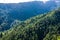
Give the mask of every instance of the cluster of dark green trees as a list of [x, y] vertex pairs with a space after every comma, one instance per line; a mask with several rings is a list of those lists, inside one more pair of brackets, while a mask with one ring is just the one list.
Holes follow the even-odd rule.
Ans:
[[0, 40], [60, 40], [60, 9], [54, 11], [52, 11], [45, 14], [42, 14], [35, 17], [33, 17], [29, 19], [28, 19], [25, 21], [20, 22], [19, 25], [16, 25], [8, 30], [3, 32], [0, 32]]

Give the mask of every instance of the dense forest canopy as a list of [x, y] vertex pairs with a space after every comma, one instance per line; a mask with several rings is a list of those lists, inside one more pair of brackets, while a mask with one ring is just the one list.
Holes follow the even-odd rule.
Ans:
[[60, 40], [60, 8], [54, 11], [49, 12], [44, 14], [38, 15], [36, 16], [31, 18], [24, 21], [20, 21], [16, 20], [15, 26], [14, 24], [13, 27], [6, 31], [2, 32], [0, 32], [0, 40]]
[[49, 1], [45, 3], [44, 3], [41, 1], [34, 1], [32, 2], [18, 3], [14, 3], [8, 4], [0, 3], [0, 40], [60, 40], [60, 8], [59, 7], [60, 5], [56, 5], [60, 3], [56, 3], [55, 1]]

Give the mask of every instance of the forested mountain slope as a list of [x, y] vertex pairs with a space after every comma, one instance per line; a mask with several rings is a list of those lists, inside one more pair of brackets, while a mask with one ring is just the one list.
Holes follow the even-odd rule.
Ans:
[[[10, 25], [15, 25], [16, 21], [16, 20], [25, 21], [25, 20], [37, 15], [45, 13], [53, 10], [57, 8], [58, 4], [57, 6], [56, 2], [52, 1], [49, 1], [44, 4], [43, 2], [39, 1], [31, 1], [33, 2], [29, 2], [19, 3], [7, 3], [9, 4], [4, 3], [0, 3], [0, 31], [4, 31], [9, 29], [13, 26]], [[52, 5], [51, 6], [51, 4], [52, 4]], [[48, 5], [48, 6], [47, 7], [47, 5]]]
[[29, 19], [28, 19], [25, 21], [20, 22], [18, 25], [16, 25], [8, 30], [4, 32], [0, 32], [0, 40], [60, 40], [60, 9], [53, 11], [43, 14], [35, 16], [37, 17], [33, 17]]

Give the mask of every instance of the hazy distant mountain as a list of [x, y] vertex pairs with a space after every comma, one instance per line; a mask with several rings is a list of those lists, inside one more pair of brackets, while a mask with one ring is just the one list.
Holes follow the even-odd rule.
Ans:
[[35, 1], [31, 2], [20, 3], [16, 4], [18, 3], [14, 4], [15, 3], [9, 4], [2, 4], [1, 2], [0, 7], [2, 9], [10, 11], [9, 12], [10, 17], [15, 18], [13, 19], [25, 20], [33, 16], [47, 12], [48, 12], [56, 8], [56, 6], [57, 6], [55, 2], [51, 1], [53, 2], [50, 1], [44, 4], [43, 2], [38, 1]]
[[10, 18], [8, 12], [8, 11], [0, 9], [0, 31], [3, 31], [9, 29], [11, 24], [13, 20], [13, 19]]
[[[0, 3], [0, 10], [1, 8], [0, 12], [2, 9], [2, 13], [1, 12], [0, 15], [2, 16], [6, 15], [5, 16], [7, 17], [5, 18], [6, 17], [2, 17], [5, 19], [3, 20], [4, 19], [0, 19], [0, 25], [2, 25], [2, 23], [5, 23], [6, 25], [0, 27], [0, 32], [2, 30], [6, 30], [10, 28], [10, 25], [14, 22], [12, 21], [19, 20], [23, 21], [34, 16], [44, 13], [48, 12], [55, 9], [57, 6], [56, 2], [52, 1], [50, 1], [44, 4], [43, 2], [37, 1], [32, 1], [34, 2], [30, 2], [20, 3], [16, 3], [6, 4]], [[3, 13], [3, 11], [7, 11], [5, 12]], [[4, 15], [2, 15], [1, 14], [4, 14]]]

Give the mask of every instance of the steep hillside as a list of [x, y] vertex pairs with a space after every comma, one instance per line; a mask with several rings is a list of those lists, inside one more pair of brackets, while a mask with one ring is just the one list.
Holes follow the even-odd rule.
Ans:
[[19, 25], [17, 25], [12, 28], [11, 29], [4, 32], [1, 32], [0, 35], [0, 40], [60, 40], [60, 9], [58, 10], [57, 10], [49, 12], [46, 14], [39, 15], [35, 17], [33, 17], [23, 22], [20, 22]]
[[[43, 2], [39, 1], [34, 1], [32, 2], [17, 3], [13, 3], [9, 4], [0, 3], [0, 31], [4, 31], [9, 29], [13, 26], [11, 26], [13, 22], [14, 23], [15, 20], [18, 20], [25, 21], [25, 20], [37, 15], [41, 14], [54, 10], [57, 6], [56, 2], [52, 1], [49, 1], [44, 4]], [[51, 6], [51, 4], [52, 4], [52, 5]], [[47, 7], [47, 5], [48, 5], [48, 6]], [[14, 24], [13, 23], [13, 25], [14, 25]]]

